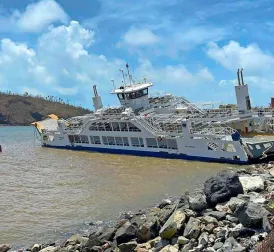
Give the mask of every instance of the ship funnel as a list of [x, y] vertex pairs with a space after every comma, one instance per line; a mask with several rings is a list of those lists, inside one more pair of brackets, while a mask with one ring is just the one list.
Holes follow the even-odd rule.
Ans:
[[93, 103], [95, 110], [96, 111], [102, 108], [103, 106], [101, 98], [98, 94], [97, 89], [95, 84], [93, 87], [94, 95], [93, 99]]
[[240, 70], [238, 69], [237, 73], [238, 81], [238, 85], [241, 86], [240, 77]]
[[241, 72], [241, 77], [242, 85], [244, 85], [243, 73], [243, 69], [241, 69], [240, 74]]

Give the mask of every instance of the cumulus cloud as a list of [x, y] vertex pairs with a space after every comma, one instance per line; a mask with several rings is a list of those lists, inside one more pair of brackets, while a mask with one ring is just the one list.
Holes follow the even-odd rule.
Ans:
[[66, 13], [60, 5], [54, 0], [40, 0], [40, 1], [30, 4], [26, 7], [25, 12], [21, 12], [16, 10], [11, 13], [5, 13], [0, 16], [0, 30], [8, 32], [39, 32], [43, 30], [52, 24], [58, 22], [63, 23], [67, 23], [69, 19]]
[[152, 45], [158, 42], [159, 39], [158, 38], [151, 30], [147, 29], [140, 29], [133, 27], [132, 27], [124, 34], [123, 38], [123, 42], [128, 45], [133, 46], [143, 46]]
[[235, 71], [239, 68], [245, 68], [246, 73], [256, 75], [268, 74], [272, 74], [274, 65], [274, 56], [267, 52], [262, 51], [257, 44], [252, 44], [245, 46], [241, 46], [238, 42], [234, 41], [230, 41], [227, 45], [220, 47], [215, 43], [210, 43], [207, 52], [208, 56], [213, 59], [224, 67], [230, 70]]

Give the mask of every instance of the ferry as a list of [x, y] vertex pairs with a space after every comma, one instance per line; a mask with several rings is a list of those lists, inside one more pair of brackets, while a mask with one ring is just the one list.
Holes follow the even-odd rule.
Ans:
[[252, 111], [248, 88], [243, 79], [243, 70], [237, 69], [238, 83], [235, 87], [237, 104], [236, 108], [226, 107], [209, 108], [204, 105], [192, 103], [185, 98], [168, 94], [153, 96], [149, 96], [150, 88], [154, 85], [145, 78], [138, 82], [134, 82], [127, 63], [127, 74], [121, 69], [123, 80], [121, 86], [113, 89], [111, 93], [119, 98], [120, 106], [116, 107], [104, 107], [96, 86], [93, 86], [94, 95], [93, 99], [94, 113], [70, 118], [66, 120], [52, 114], [46, 119], [32, 124], [39, 134], [42, 147], [121, 154], [190, 160], [242, 164], [261, 162], [271, 157], [274, 152], [274, 110], [268, 109], [256, 111]]

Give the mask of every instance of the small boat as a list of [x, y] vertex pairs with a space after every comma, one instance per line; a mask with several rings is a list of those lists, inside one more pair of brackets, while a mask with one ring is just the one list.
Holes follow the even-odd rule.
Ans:
[[120, 154], [129, 154], [139, 156], [146, 156], [227, 163], [242, 164], [261, 162], [272, 156], [274, 152], [274, 112], [271, 108], [258, 111], [252, 110], [249, 96], [248, 85], [244, 83], [242, 69], [237, 72], [238, 84], [235, 88], [237, 106], [233, 107], [220, 106], [216, 108], [208, 108], [205, 103], [201, 104], [192, 103], [184, 97], [175, 96], [171, 94], [158, 95], [150, 97], [149, 92], [153, 84], [145, 78], [138, 82], [134, 81], [127, 65], [128, 80], [126, 80], [124, 71], [120, 70], [123, 77], [122, 85], [110, 92], [120, 100], [120, 107], [103, 107], [102, 101], [97, 91], [97, 87], [93, 86], [94, 94], [93, 101], [95, 113], [74, 117], [65, 120], [52, 114], [45, 120], [33, 123], [41, 138], [42, 147], [47, 147], [74, 150], [81, 150]]

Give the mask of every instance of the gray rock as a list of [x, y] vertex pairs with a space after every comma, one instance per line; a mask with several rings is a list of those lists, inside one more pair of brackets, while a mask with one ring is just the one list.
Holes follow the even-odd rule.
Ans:
[[168, 245], [169, 245], [169, 241], [165, 239], [160, 239], [162, 240], [157, 241], [154, 246], [156, 252], [157, 251], [161, 251], [161, 249], [162, 249]]
[[217, 226], [218, 222], [217, 219], [213, 217], [207, 215], [205, 216], [204, 216], [200, 218], [201, 222], [207, 224], [205, 225], [212, 223], [212, 224], [216, 224]]
[[224, 220], [226, 216], [226, 212], [215, 211], [211, 211], [204, 214], [215, 218], [219, 221], [222, 220]]
[[41, 251], [40, 249], [40, 252], [56, 252], [59, 248], [60, 247], [49, 246], [45, 248], [44, 247]]
[[130, 252], [134, 251], [134, 250], [137, 246], [137, 242], [135, 241], [130, 241], [132, 242], [124, 243], [120, 244], [118, 247], [120, 251], [121, 252]]
[[89, 236], [88, 240], [85, 245], [85, 247], [90, 248], [94, 247], [95, 246], [101, 246], [107, 241], [112, 241], [114, 237], [115, 233], [117, 229], [112, 227], [104, 227], [95, 232], [91, 233]]
[[214, 244], [213, 248], [216, 250], [220, 249], [223, 245], [223, 243], [222, 242], [218, 242]]
[[217, 174], [216, 176], [209, 179], [204, 183], [204, 191], [208, 203], [215, 206], [217, 204], [221, 202], [224, 202], [228, 200], [232, 197], [236, 196], [243, 193], [243, 188], [239, 180], [237, 173], [231, 170], [226, 170], [228, 171], [223, 171]]
[[34, 244], [32, 248], [31, 247], [31, 252], [36, 252], [40, 251], [42, 246], [39, 244]]
[[115, 234], [115, 239], [117, 243], [117, 245], [124, 243], [126, 243], [135, 238], [136, 236], [137, 229], [136, 225], [131, 224], [130, 222], [126, 222], [123, 226], [118, 229]]
[[228, 235], [228, 228], [226, 227], [220, 227], [217, 232], [216, 235], [216, 237], [220, 239], [220, 241], [225, 241], [227, 239]]
[[215, 226], [214, 224], [210, 223], [208, 224], [202, 228], [202, 231], [207, 231], [205, 232], [211, 233], [213, 230]]
[[199, 220], [192, 217], [191, 216], [185, 228], [184, 233], [183, 235], [187, 238], [192, 239], [192, 238], [196, 239], [198, 238], [201, 231], [200, 221]]
[[256, 204], [252, 202], [249, 202], [248, 204], [237, 208], [235, 212], [235, 214], [241, 223], [246, 227], [258, 228], [262, 228], [263, 224], [263, 220], [264, 216], [266, 216], [268, 212], [260, 205]]
[[227, 205], [231, 210], [233, 212], [239, 207], [245, 205], [246, 203], [246, 201], [237, 197], [233, 197], [226, 203], [226, 207]]
[[137, 240], [140, 242], [145, 242], [154, 238], [157, 237], [160, 229], [160, 225], [159, 220], [157, 217], [153, 216], [149, 216], [147, 220], [138, 228], [136, 235]]
[[0, 244], [0, 252], [6, 252], [10, 250], [12, 246], [8, 244]]
[[76, 234], [74, 235], [73, 235], [66, 241], [65, 246], [71, 245], [82, 244], [80, 245], [85, 246], [89, 239], [89, 238], [81, 236], [82, 235]]
[[226, 221], [227, 220], [231, 222], [236, 224], [239, 223], [239, 219], [236, 217], [230, 214], [229, 213], [226, 217]]
[[222, 248], [221, 247], [222, 251], [223, 252], [239, 252], [246, 251], [246, 248], [241, 246], [233, 237], [229, 237], [225, 242]]
[[177, 242], [179, 245], [184, 245], [188, 243], [189, 243], [189, 239], [187, 239], [187, 238], [183, 236], [179, 236]]
[[264, 180], [259, 176], [241, 176], [239, 177], [240, 183], [241, 183], [244, 190], [244, 192], [253, 192], [251, 191], [259, 192], [263, 190], [264, 190]]
[[176, 205], [168, 205], [166, 206], [162, 209], [160, 210], [159, 217], [159, 221], [161, 225], [165, 225], [164, 224], [169, 218], [173, 213], [176, 207]]
[[163, 208], [167, 206], [167, 205], [171, 205], [172, 203], [173, 202], [169, 199], [166, 199], [162, 200], [163, 201], [159, 204], [158, 208], [162, 209]]
[[201, 244], [204, 248], [209, 242], [209, 234], [207, 232], [203, 232], [200, 236], [198, 240], [200, 246]]
[[187, 197], [189, 205], [189, 208], [195, 211], [201, 211], [207, 208], [206, 196], [205, 195], [202, 190], [195, 190], [195, 191], [189, 194], [188, 195]]
[[159, 234], [162, 239], [169, 239], [175, 235], [177, 231], [179, 231], [184, 223], [185, 223], [186, 217], [185, 213], [183, 211], [179, 210], [178, 210], [173, 213], [161, 229]]
[[176, 246], [168, 245], [162, 249], [161, 252], [178, 252], [179, 251], [177, 247]]
[[101, 252], [102, 250], [101, 246], [94, 246], [92, 247], [87, 251], [92, 252]]

